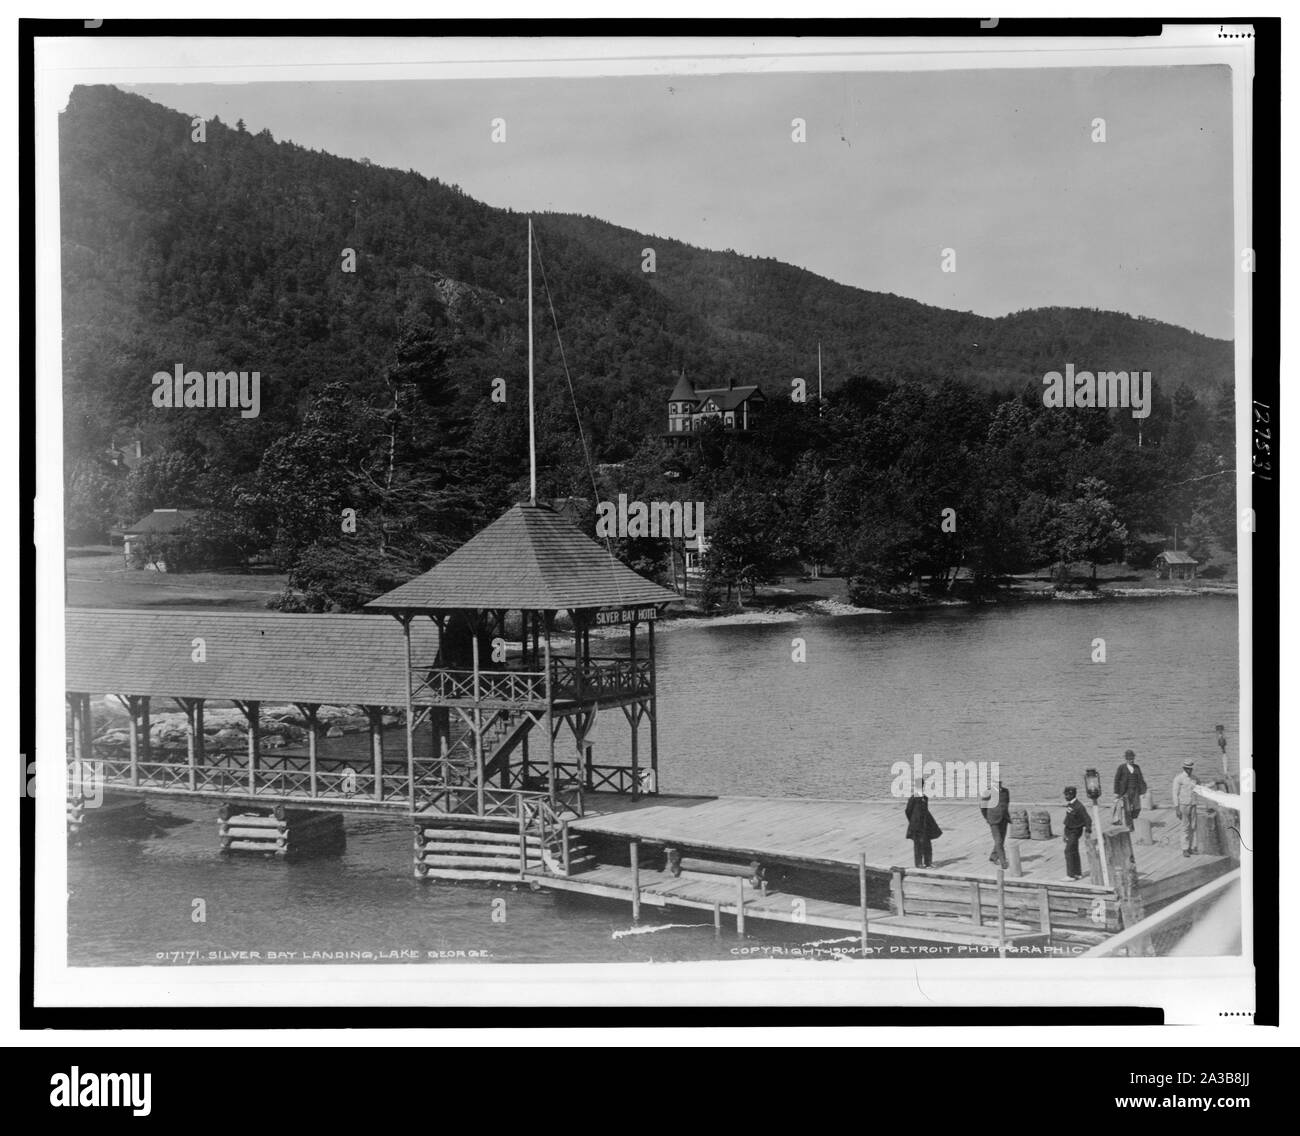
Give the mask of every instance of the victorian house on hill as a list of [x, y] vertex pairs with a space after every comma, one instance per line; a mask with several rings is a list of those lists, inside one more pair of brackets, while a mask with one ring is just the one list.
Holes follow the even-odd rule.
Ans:
[[765, 399], [758, 384], [736, 385], [733, 380], [723, 387], [697, 387], [682, 374], [668, 398], [668, 435], [677, 436], [698, 431], [704, 422], [717, 421], [727, 430], [749, 430], [761, 412]]

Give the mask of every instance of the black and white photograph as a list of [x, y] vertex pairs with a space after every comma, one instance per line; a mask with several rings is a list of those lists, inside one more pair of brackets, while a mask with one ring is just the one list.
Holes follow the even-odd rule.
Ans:
[[876, 979], [960, 1002], [964, 983], [1042, 1004], [1141, 976], [1181, 1021], [1253, 1010], [1254, 685], [1278, 679], [1251, 666], [1253, 491], [1276, 476], [1272, 405], [1251, 387], [1251, 39], [1188, 23], [1166, 27], [1158, 42], [984, 39], [954, 51], [920, 40], [380, 40], [178, 41], [164, 59], [128, 38], [37, 43], [37, 184], [43, 494], [39, 621], [50, 652], [39, 674], [38, 984], [52, 1003], [184, 996], [239, 1004], [243, 982], [290, 1003], [474, 997], [475, 984], [531, 975], [615, 1004], [625, 968], [639, 999], [672, 1001], [675, 982], [792, 982], [826, 1004], [871, 1002]]

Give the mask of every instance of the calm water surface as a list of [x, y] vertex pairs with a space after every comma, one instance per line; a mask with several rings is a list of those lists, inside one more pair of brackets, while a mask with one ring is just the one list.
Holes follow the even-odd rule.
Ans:
[[[1233, 772], [1237, 769], [1237, 604], [1229, 597], [1189, 597], [941, 609], [907, 616], [854, 616], [757, 625], [665, 628], [658, 636], [661, 789], [666, 792], [849, 798], [890, 796], [891, 764], [921, 752], [926, 760], [996, 761], [1016, 800], [1057, 800], [1065, 783], [1082, 784], [1083, 769], [1095, 765], [1108, 783], [1124, 749], [1133, 747], [1156, 794], [1168, 801], [1168, 786], [1185, 758], [1207, 772], [1220, 766], [1213, 726], [1226, 725]], [[475, 951], [501, 962], [572, 962], [734, 958], [738, 942], [731, 927], [717, 940], [699, 913], [647, 911], [642, 926], [688, 925], [634, 934], [628, 906], [508, 888], [421, 883], [411, 875], [410, 825], [397, 819], [348, 816], [345, 855], [293, 864], [218, 855], [215, 805], [157, 801], [149, 807], [167, 826], [147, 839], [104, 839], [69, 851], [69, 962], [74, 965], [188, 965], [233, 961], [219, 952], [296, 952], [282, 963], [331, 961], [307, 952], [394, 952], [389, 961], [428, 961], [444, 952]], [[758, 955], [787, 953], [835, 935], [750, 923], [744, 947]], [[622, 715], [605, 714], [595, 739], [597, 760], [626, 761], [627, 731]], [[365, 739], [355, 735], [331, 741], [329, 753], [364, 758]], [[190, 921], [194, 897], [207, 902], [207, 923]], [[506, 923], [492, 922], [492, 899], [506, 900]], [[1096, 638], [1105, 639], [1107, 662], [1090, 662]], [[807, 662], [792, 662], [795, 638], [804, 640]]]

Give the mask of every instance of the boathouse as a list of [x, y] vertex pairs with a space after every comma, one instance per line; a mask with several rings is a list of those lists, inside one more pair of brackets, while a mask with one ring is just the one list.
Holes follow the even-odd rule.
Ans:
[[1165, 550], [1156, 557], [1157, 575], [1159, 579], [1181, 580], [1195, 579], [1197, 575], [1198, 561], [1186, 553], [1179, 551]]

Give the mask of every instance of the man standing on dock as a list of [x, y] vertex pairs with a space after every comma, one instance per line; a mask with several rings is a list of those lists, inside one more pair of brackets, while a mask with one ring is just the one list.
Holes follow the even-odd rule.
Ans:
[[992, 790], [987, 790], [981, 794], [981, 811], [989, 825], [993, 843], [993, 849], [989, 859], [1003, 868], [1010, 867], [1005, 851], [1005, 835], [1009, 822], [1010, 791], [1002, 787], [999, 783], [996, 787], [996, 801]]
[[1068, 785], [1064, 790], [1066, 805], [1066, 812], [1063, 825], [1065, 849], [1065, 861], [1068, 878], [1073, 881], [1083, 878], [1083, 873], [1079, 851], [1079, 841], [1084, 831], [1091, 833], [1092, 822], [1087, 810], [1077, 799], [1077, 787]]
[[1172, 786], [1173, 801], [1177, 818], [1182, 821], [1182, 840], [1183, 856], [1187, 858], [1197, 852], [1197, 797], [1194, 788], [1200, 783], [1194, 774], [1194, 764], [1191, 760], [1183, 762], [1181, 773], [1175, 777]]
[[930, 812], [928, 799], [923, 793], [915, 791], [906, 804], [905, 813], [908, 823], [906, 835], [914, 843], [914, 866], [920, 868], [932, 868], [932, 841], [943, 833]]
[[1131, 828], [1133, 819], [1137, 817], [1141, 810], [1141, 798], [1148, 788], [1140, 768], [1135, 759], [1135, 752], [1129, 748], [1124, 755], [1124, 760], [1117, 769], [1114, 781], [1114, 792], [1126, 809], [1125, 824]]

